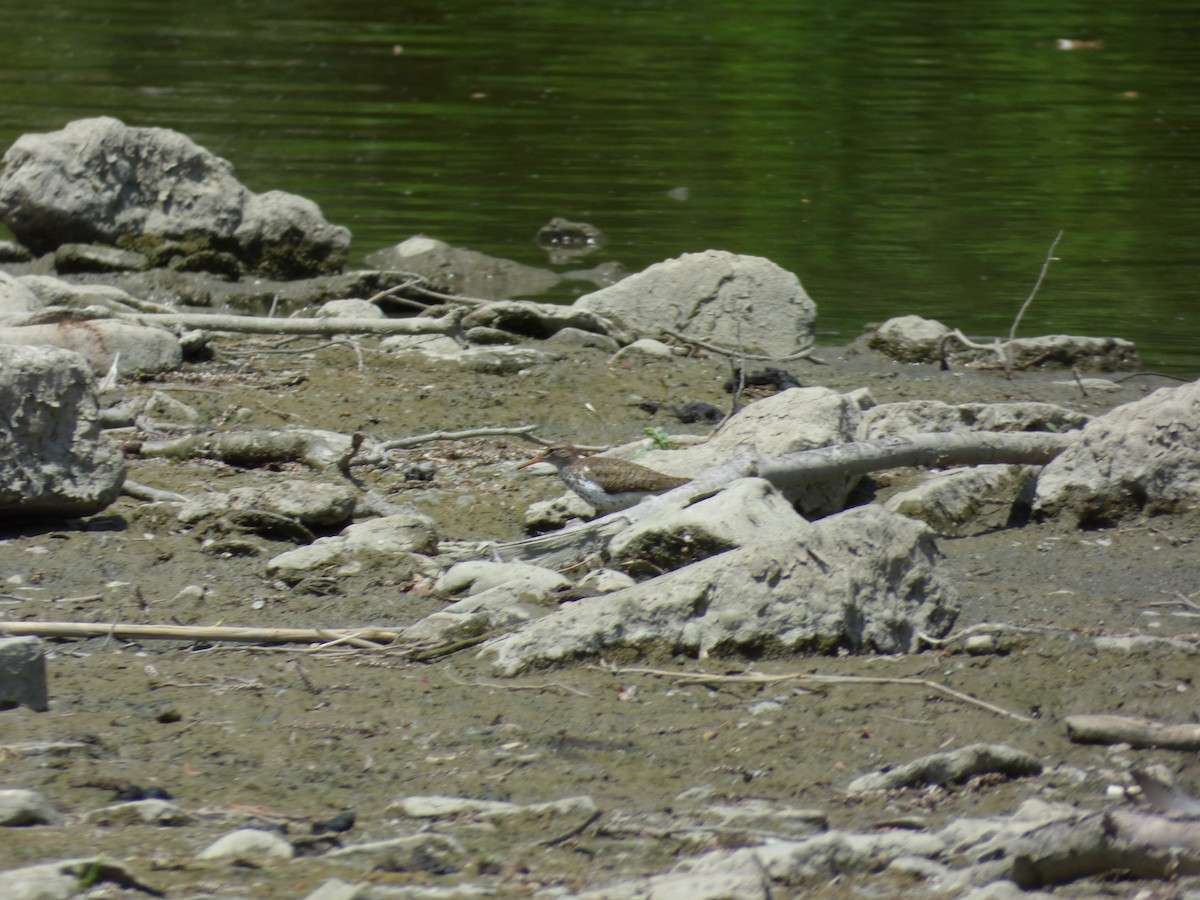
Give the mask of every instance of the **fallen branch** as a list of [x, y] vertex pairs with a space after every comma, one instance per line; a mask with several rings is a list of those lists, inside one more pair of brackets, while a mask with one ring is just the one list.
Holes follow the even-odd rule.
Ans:
[[154, 314], [124, 313], [116, 315], [117, 319], [146, 325], [251, 334], [288, 334], [317, 335], [329, 337], [343, 334], [412, 335], [436, 334], [451, 335], [457, 334], [462, 315], [466, 312], [465, 307], [440, 318], [424, 317], [389, 319], [327, 317], [323, 318], [280, 318], [208, 314]]
[[1077, 743], [1119, 744], [1126, 743], [1136, 748], [1156, 748], [1187, 751], [1200, 750], [1200, 724], [1194, 723], [1173, 724], [1159, 722], [1143, 718], [1111, 715], [1078, 715], [1066, 717], [1065, 723], [1070, 740]]
[[973, 432], [948, 432], [902, 436], [818, 448], [774, 457], [758, 457], [751, 448], [731, 460], [707, 470], [688, 483], [663, 494], [648, 498], [634, 507], [546, 535], [494, 545], [495, 555], [502, 560], [537, 559], [553, 568], [568, 565], [602, 549], [608, 538], [621, 530], [646, 518], [667, 504], [686, 501], [711, 493], [735, 479], [751, 476], [763, 477], [779, 489], [796, 490], [814, 482], [903, 467], [940, 468], [954, 466], [990, 464], [1046, 464], [1073, 442], [1079, 433], [1024, 432], [1020, 433]]
[[379, 450], [407, 449], [427, 443], [445, 440], [460, 440], [469, 438], [498, 436], [531, 438], [531, 433], [537, 429], [538, 425], [523, 425], [521, 426], [503, 426], [485, 427], [456, 431], [437, 431], [409, 437], [390, 439], [379, 444]]
[[400, 637], [400, 633], [375, 629], [326, 629], [268, 628], [229, 626], [186, 626], [56, 622], [42, 621], [16, 621], [12, 622], [0, 622], [0, 635], [20, 636], [89, 638], [110, 636], [122, 640], [156, 639], [194, 641], [225, 641], [259, 643], [299, 643], [354, 642], [359, 647], [374, 648], [392, 643]]

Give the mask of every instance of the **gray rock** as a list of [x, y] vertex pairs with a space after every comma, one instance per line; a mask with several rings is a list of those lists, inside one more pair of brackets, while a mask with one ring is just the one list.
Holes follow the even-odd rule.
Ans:
[[496, 328], [530, 338], [546, 339], [567, 327], [603, 335], [608, 334], [612, 325], [602, 316], [575, 307], [529, 301], [499, 301], [480, 306], [470, 311], [463, 320], [462, 326], [467, 329], [482, 327]]
[[940, 349], [944, 338], [951, 330], [940, 322], [912, 315], [888, 319], [867, 338], [868, 346], [900, 362], [936, 362], [940, 360]]
[[997, 511], [1002, 519], [997, 525], [1007, 522], [1015, 503], [1027, 494], [1039, 472], [1039, 467], [1012, 465], [988, 465], [928, 473], [917, 487], [892, 495], [883, 503], [886, 509], [924, 522], [939, 534], [956, 534], [970, 524], [978, 514], [989, 509]]
[[358, 493], [350, 484], [317, 482], [296, 479], [287, 479], [262, 485], [236, 488], [226, 493], [213, 493], [205, 494], [186, 503], [179, 509], [178, 518], [183, 524], [191, 524], [206, 516], [231, 510], [259, 509], [291, 517], [309, 527], [323, 527], [347, 523], [353, 514]]
[[578, 583], [580, 587], [593, 590], [599, 593], [605, 594], [635, 586], [636, 581], [624, 572], [609, 568], [601, 568], [589, 571]]
[[0, 263], [26, 263], [32, 261], [33, 256], [27, 249], [12, 241], [6, 240], [0, 240]]
[[[1031, 338], [1019, 338], [1006, 344], [1009, 365], [1018, 370], [1032, 367], [1074, 369], [1082, 371], [1138, 371], [1141, 367], [1137, 348], [1132, 342], [1118, 338], [1065, 335], [1048, 335]], [[988, 363], [994, 359], [987, 354], [976, 351], [975, 358]]]
[[805, 651], [830, 652], [843, 647], [853, 651], [906, 652], [913, 648], [916, 633], [945, 635], [958, 612], [954, 594], [935, 569], [936, 548], [927, 527], [875, 507], [863, 507], [814, 523], [804, 538], [732, 550], [612, 594], [580, 600], [486, 645], [483, 651], [502, 674], [514, 674], [532, 666], [555, 664], [621, 650], [644, 654], [666, 652], [699, 655], [749, 652], [755, 655]]
[[497, 586], [446, 606], [403, 629], [404, 640], [437, 643], [466, 640], [497, 630], [511, 630], [546, 613], [547, 609], [539, 607], [537, 597], [519, 595], [506, 586]]
[[735, 350], [781, 358], [797, 352], [811, 341], [817, 309], [796, 276], [764, 258], [711, 250], [661, 262], [608, 287], [575, 300], [574, 308], [602, 315], [633, 337], [661, 338], [663, 327]]
[[640, 338], [627, 345], [616, 354], [616, 358], [624, 359], [630, 357], [641, 356], [648, 359], [668, 359], [673, 357], [674, 353], [669, 345], [663, 342], [652, 338]]
[[96, 374], [105, 374], [116, 361], [119, 374], [124, 375], [138, 373], [153, 374], [178, 369], [184, 359], [179, 339], [165, 329], [109, 319], [91, 319], [81, 321], [75, 320], [44, 324], [0, 327], [0, 343], [62, 348], [83, 356]]
[[118, 312], [137, 312], [141, 304], [127, 292], [119, 288], [101, 284], [75, 284], [52, 276], [26, 275], [19, 278], [19, 283], [30, 290], [41, 302], [42, 306], [50, 306], [82, 309], [98, 307]]
[[581, 349], [597, 349], [607, 354], [615, 353], [621, 347], [616, 339], [604, 334], [600, 334], [573, 327], [564, 327], [546, 339], [545, 344], [546, 348], [564, 354], [569, 354]]
[[226, 834], [196, 855], [200, 860], [231, 859], [244, 865], [257, 866], [274, 861], [291, 859], [294, 855], [294, 848], [289, 842], [275, 833], [253, 828], [245, 828]]
[[0, 408], [7, 412], [0, 420], [0, 520], [14, 521], [32, 517], [75, 517], [98, 513], [119, 496], [125, 477], [125, 459], [120, 449], [99, 431], [91, 374], [79, 355], [54, 348], [0, 345]]
[[418, 352], [433, 360], [455, 358], [464, 348], [453, 338], [447, 335], [428, 334], [406, 335], [389, 335], [380, 341], [381, 348], [395, 353]]
[[96, 856], [63, 860], [8, 870], [0, 872], [0, 880], [6, 900], [68, 900], [86, 895], [92, 896], [111, 895], [111, 890], [103, 884], [109, 883], [138, 892], [158, 894], [153, 888], [139, 882], [124, 865], [112, 861], [103, 856]]
[[[853, 441], [862, 415], [862, 394], [846, 395], [821, 386], [787, 390], [746, 406], [730, 419], [716, 436], [705, 443], [678, 450], [649, 453], [637, 460], [648, 467], [672, 474], [694, 475], [708, 468], [737, 457], [744, 446], [752, 447], [762, 456], [774, 456]], [[796, 504], [803, 515], [813, 518], [842, 510], [850, 492], [860, 479], [856, 476], [838, 476], [823, 482], [807, 484], [803, 489], [785, 492], [784, 497]]]
[[1200, 505], [1200, 381], [1173, 388], [1160, 389], [1141, 400], [1120, 406], [1086, 425], [1079, 440], [1044, 467], [1036, 486], [1035, 513], [1042, 517], [1065, 517], [1083, 526], [1107, 525], [1131, 515], [1182, 511]]
[[52, 825], [61, 823], [61, 817], [48, 801], [35, 791], [23, 789], [0, 789], [0, 827], [20, 827], [34, 825]]
[[438, 579], [435, 588], [442, 595], [468, 596], [475, 595], [496, 587], [503, 586], [515, 592], [530, 592], [542, 597], [548, 596], [552, 591], [570, 585], [570, 581], [552, 569], [524, 563], [508, 563], [479, 560], [471, 560], [454, 565]]
[[384, 318], [385, 314], [377, 305], [367, 300], [350, 298], [327, 301], [316, 311], [316, 316], [320, 318], [332, 317], [341, 318]]
[[433, 288], [442, 292], [495, 300], [541, 294], [555, 286], [561, 278], [552, 271], [530, 267], [513, 261], [488, 256], [479, 252], [451, 247], [442, 241], [422, 236], [415, 236], [393, 247], [375, 252], [366, 258], [366, 263], [380, 269], [400, 270], [424, 276]]
[[760, 545], [788, 539], [801, 539], [811, 527], [769, 482], [756, 478], [734, 480], [709, 496], [695, 502], [685, 501], [670, 503], [636, 524], [619, 532], [609, 543], [608, 556], [611, 562], [619, 566], [638, 560], [644, 561], [662, 571], [669, 571], [734, 548]]
[[197, 256], [220, 254], [235, 256], [250, 271], [267, 276], [288, 278], [339, 271], [347, 256], [350, 237], [348, 230], [328, 225], [312, 201], [275, 191], [256, 196], [234, 178], [233, 166], [178, 133], [166, 129], [129, 127], [112, 117], [77, 120], [56, 133], [23, 135], [7, 150], [0, 179], [0, 217], [22, 243], [41, 254], [66, 243], [109, 244], [153, 254], [167, 249]]
[[0, 325], [19, 324], [27, 319], [30, 314], [42, 308], [45, 304], [30, 288], [27, 283], [5, 272], [0, 272]]
[[858, 429], [858, 440], [871, 440], [899, 434], [921, 434], [935, 432], [983, 431], [996, 432], [1068, 431], [1081, 428], [1090, 420], [1089, 416], [1054, 404], [1037, 402], [947, 404], [937, 400], [916, 400], [876, 405], [865, 412]]
[[48, 710], [48, 691], [45, 661], [42, 641], [36, 637], [2, 637], [0, 641], [0, 710], [12, 705], [22, 705], [39, 712]]
[[288, 551], [270, 560], [267, 566], [268, 573], [282, 577], [286, 580], [299, 579], [315, 569], [331, 569], [340, 574], [351, 574], [378, 567], [412, 566], [414, 554], [436, 553], [437, 538], [433, 520], [418, 514], [403, 513], [373, 519], [348, 526], [337, 536], [321, 538], [309, 545]]
[[69, 243], [60, 245], [54, 252], [54, 269], [61, 274], [130, 271], [143, 270], [149, 266], [150, 260], [145, 254], [103, 245]]
[[421, 819], [485, 822], [504, 834], [520, 837], [523, 842], [541, 841], [551, 837], [571, 835], [599, 816], [599, 810], [591, 796], [581, 795], [545, 802], [524, 804], [457, 797], [437, 796], [417, 796], [404, 798], [387, 809], [389, 814]]
[[932, 784], [945, 785], [960, 783], [974, 775], [998, 773], [1012, 778], [1039, 774], [1042, 770], [1042, 762], [1030, 754], [1004, 744], [985, 744], [979, 743], [966, 746], [954, 751], [932, 754], [901, 766], [856, 777], [847, 787], [847, 792], [852, 795], [878, 790], [920, 786]]
[[143, 824], [170, 827], [176, 827], [188, 824], [192, 821], [191, 815], [168, 801], [156, 799], [143, 800], [114, 804], [85, 813], [84, 822], [100, 827], [139, 825]]
[[[402, 837], [354, 844], [330, 850], [325, 856], [332, 859], [349, 860], [366, 857], [375, 869], [390, 871], [426, 871], [432, 865], [451, 870], [460, 869], [467, 852], [461, 842], [449, 835], [433, 833], [423, 833]], [[373, 898], [374, 894], [366, 895]]]

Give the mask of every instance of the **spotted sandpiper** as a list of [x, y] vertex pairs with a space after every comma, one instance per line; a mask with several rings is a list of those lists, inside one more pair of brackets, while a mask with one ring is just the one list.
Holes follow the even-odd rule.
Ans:
[[544, 462], [553, 465], [569, 488], [595, 509], [599, 515], [627, 508], [639, 502], [648, 495], [661, 493], [686, 483], [691, 479], [661, 473], [627, 460], [601, 457], [584, 457], [573, 445], [559, 442], [546, 448], [541, 455], [521, 465], [520, 468]]

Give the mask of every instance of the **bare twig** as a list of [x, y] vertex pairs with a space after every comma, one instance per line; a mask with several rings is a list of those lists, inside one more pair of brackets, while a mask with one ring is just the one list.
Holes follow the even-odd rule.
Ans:
[[926, 679], [843, 675], [822, 675], [814, 673], [789, 673], [778, 675], [768, 675], [757, 673], [734, 675], [683, 672], [641, 667], [597, 667], [615, 674], [643, 674], [664, 677], [674, 677], [681, 683], [716, 683], [775, 684], [793, 681], [805, 681], [817, 684], [848, 684], [912, 686], [930, 689], [1010, 719], [1030, 723], [1037, 720], [1019, 714], [982, 700], [943, 684]]
[[528, 438], [539, 444], [547, 444], [551, 442], [532, 437], [532, 432], [539, 426], [532, 425], [483, 427], [458, 431], [436, 431], [410, 437], [393, 439], [380, 443], [379, 449], [384, 450], [406, 449], [426, 443], [445, 440], [459, 440], [478, 437], [511, 436]]
[[1053, 255], [1056, 248], [1063, 235], [1063, 231], [1061, 229], [1050, 246], [1040, 273], [1031, 292], [1018, 312], [1012, 324], [1009, 334], [1009, 342], [1013, 341], [1020, 322], [1023, 316], [1038, 292], [1048, 271], [1049, 265], [1055, 259]]

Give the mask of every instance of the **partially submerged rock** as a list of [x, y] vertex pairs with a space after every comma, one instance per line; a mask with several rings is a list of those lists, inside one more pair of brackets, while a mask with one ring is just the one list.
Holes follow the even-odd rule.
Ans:
[[100, 432], [92, 375], [80, 355], [55, 348], [0, 345], [0, 408], [7, 412], [0, 420], [0, 520], [16, 521], [31, 517], [73, 517], [93, 514], [105, 508], [120, 494], [125, 477], [125, 459], [120, 449]]
[[559, 282], [560, 277], [552, 271], [526, 266], [511, 260], [491, 257], [476, 251], [451, 247], [443, 241], [423, 236], [415, 236], [392, 247], [371, 253], [365, 261], [376, 268], [410, 272], [423, 276], [433, 288], [441, 292], [493, 300], [499, 300], [544, 293]]
[[1043, 517], [1066, 517], [1085, 527], [1106, 526], [1132, 514], [1176, 512], [1200, 507], [1200, 381], [1173, 388], [1163, 388], [1138, 401], [1120, 406], [1088, 423], [1078, 441], [1045, 467], [1038, 479], [1034, 512]]
[[608, 287], [575, 300], [575, 308], [603, 315], [634, 337], [662, 337], [664, 328], [738, 352], [785, 358], [811, 344], [817, 309], [796, 276], [764, 258], [711, 250], [661, 262]]
[[1064, 335], [1053, 335], [986, 342], [971, 341], [938, 321], [910, 315], [889, 319], [866, 337], [866, 345], [900, 362], [990, 366], [1010, 370], [1046, 367], [1099, 371], [1136, 370], [1140, 365], [1136, 347], [1132, 342], [1117, 338]]
[[56, 133], [23, 135], [6, 151], [0, 182], [0, 218], [21, 242], [40, 254], [71, 242], [108, 244], [146, 253], [160, 266], [175, 258], [189, 268], [224, 268], [223, 257], [253, 273], [283, 278], [339, 271], [346, 260], [350, 239], [348, 230], [327, 224], [315, 202], [276, 190], [256, 195], [236, 180], [231, 164], [169, 129], [131, 127], [111, 117], [77, 120]]

